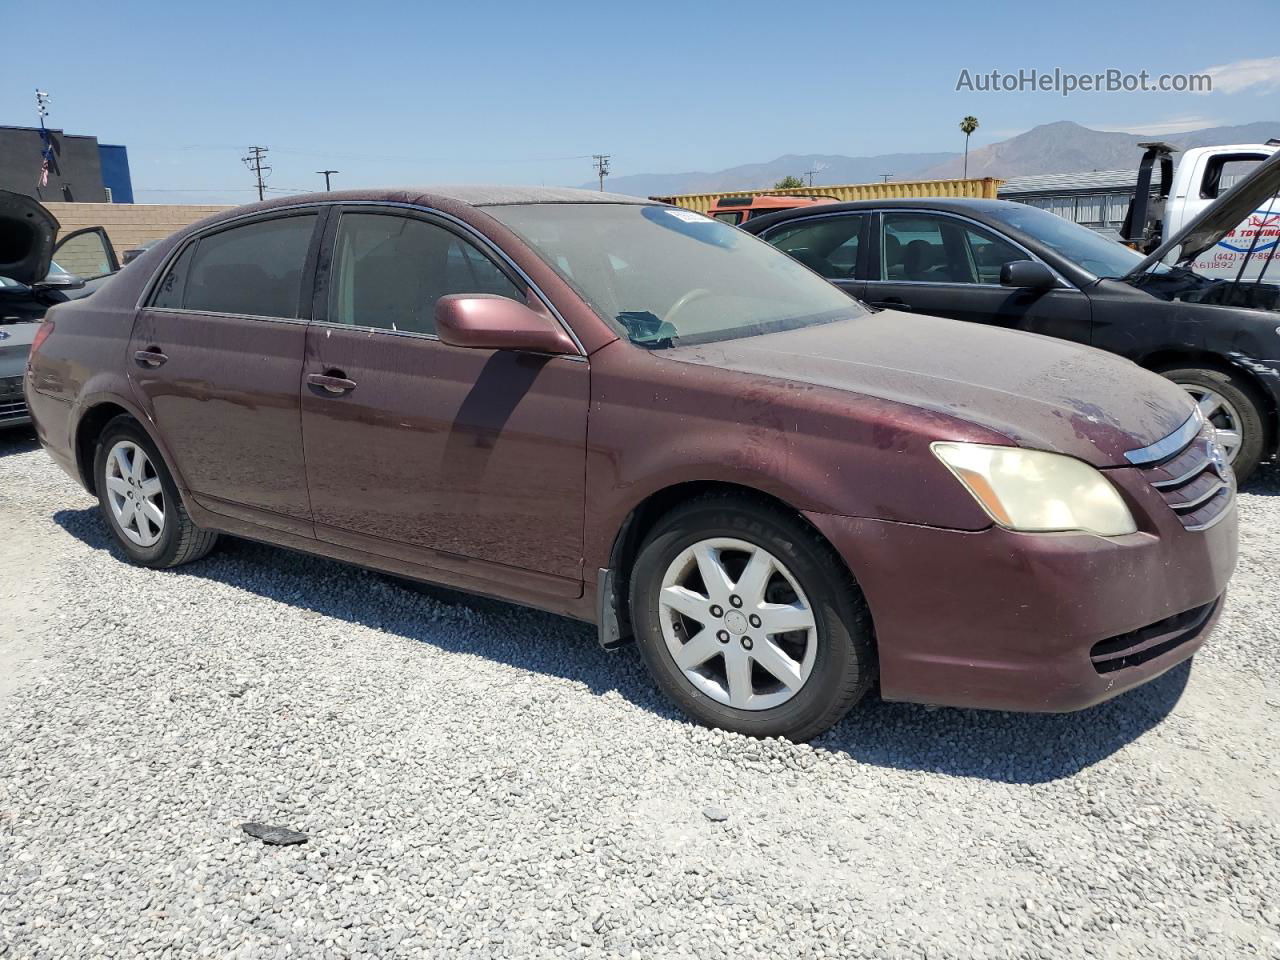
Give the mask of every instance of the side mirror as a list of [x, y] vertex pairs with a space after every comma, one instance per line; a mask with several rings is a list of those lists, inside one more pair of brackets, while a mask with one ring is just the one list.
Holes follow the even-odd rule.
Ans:
[[62, 273], [54, 273], [31, 285], [31, 289], [37, 291], [45, 291], [75, 289], [82, 289], [85, 285], [85, 281], [79, 277], [72, 274]]
[[577, 354], [577, 347], [555, 320], [539, 315], [525, 305], [505, 297], [488, 294], [455, 294], [441, 297], [435, 305], [436, 332], [442, 342], [457, 347], [516, 350], [553, 354]]
[[1029, 260], [1022, 260], [1003, 263], [1000, 272], [1000, 282], [1001, 286], [1039, 290], [1053, 289], [1057, 284], [1057, 279], [1050, 269], [1042, 263]]

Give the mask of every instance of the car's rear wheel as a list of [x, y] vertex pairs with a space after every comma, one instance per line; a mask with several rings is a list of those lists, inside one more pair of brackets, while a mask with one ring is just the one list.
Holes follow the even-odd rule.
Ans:
[[838, 721], [867, 692], [874, 674], [873, 638], [866, 605], [839, 558], [825, 541], [798, 519], [777, 508], [742, 497], [713, 496], [693, 501], [668, 513], [652, 529], [639, 551], [631, 577], [631, 617], [642, 654], [658, 686], [690, 717], [700, 723], [755, 736], [783, 736], [797, 740], [811, 739]]
[[159, 568], [177, 566], [203, 557], [214, 545], [218, 534], [197, 528], [188, 516], [172, 477], [153, 442], [132, 417], [120, 416], [109, 422], [97, 441], [94, 478], [101, 513], [114, 538], [132, 561], [141, 565]]
[[1264, 407], [1251, 387], [1240, 377], [1214, 368], [1186, 368], [1161, 371], [1162, 375], [1182, 387], [1196, 402], [1205, 418], [1216, 428], [1218, 441], [1241, 483], [1253, 473], [1265, 455], [1267, 447], [1267, 432]]

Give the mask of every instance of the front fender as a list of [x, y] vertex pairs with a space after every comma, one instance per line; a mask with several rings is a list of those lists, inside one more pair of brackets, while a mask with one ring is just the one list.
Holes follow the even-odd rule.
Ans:
[[934, 457], [928, 445], [939, 438], [1008, 444], [1008, 439], [967, 421], [889, 400], [751, 374], [661, 361], [624, 344], [604, 349], [592, 357], [592, 403], [588, 427], [586, 539], [583, 556], [588, 570], [605, 566], [619, 530], [636, 507], [663, 490], [693, 482], [725, 483], [760, 491], [801, 511], [975, 530], [991, 523], [968, 493]]

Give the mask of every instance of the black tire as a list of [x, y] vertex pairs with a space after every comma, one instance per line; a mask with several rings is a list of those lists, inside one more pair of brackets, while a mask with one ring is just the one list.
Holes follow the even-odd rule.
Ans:
[[1242, 376], [1211, 368], [1177, 368], [1158, 371], [1161, 375], [1180, 386], [1213, 390], [1228, 401], [1238, 413], [1240, 422], [1241, 444], [1232, 465], [1239, 481], [1243, 482], [1253, 474], [1269, 451], [1269, 435], [1265, 406], [1253, 387]]
[[[101, 516], [116, 542], [132, 563], [153, 568], [169, 568], [198, 560], [211, 550], [218, 537], [216, 532], [201, 530], [191, 521], [169, 470], [158, 450], [148, 435], [132, 417], [122, 415], [109, 421], [98, 439], [94, 459], [94, 483], [98, 496]], [[108, 502], [106, 477], [108, 455], [120, 440], [130, 440], [145, 452], [161, 484], [165, 517], [159, 540], [150, 546], [143, 546], [130, 540], [121, 529]]]
[[[809, 740], [836, 724], [871, 687], [875, 673], [874, 637], [866, 603], [837, 554], [824, 539], [797, 518], [776, 507], [743, 496], [712, 495], [676, 507], [659, 520], [645, 538], [631, 571], [629, 604], [635, 636], [648, 669], [661, 690], [694, 722], [757, 737], [781, 736], [797, 741]], [[809, 600], [817, 630], [817, 651], [810, 676], [789, 701], [767, 710], [746, 710], [722, 704], [698, 689], [676, 664], [663, 637], [658, 598], [664, 573], [680, 554], [698, 541], [714, 537], [729, 537], [762, 547], [787, 566]]]

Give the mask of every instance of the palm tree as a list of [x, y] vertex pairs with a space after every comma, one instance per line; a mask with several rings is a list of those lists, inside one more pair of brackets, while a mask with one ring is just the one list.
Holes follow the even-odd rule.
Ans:
[[963, 118], [960, 124], [960, 128], [965, 135], [964, 172], [964, 178], [967, 179], [967, 166], [969, 139], [971, 135], [979, 126], [979, 120], [975, 117], [971, 115]]

